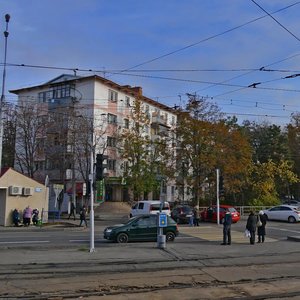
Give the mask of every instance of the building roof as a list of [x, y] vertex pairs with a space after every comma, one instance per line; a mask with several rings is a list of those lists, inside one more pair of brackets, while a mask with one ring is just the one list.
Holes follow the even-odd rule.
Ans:
[[18, 95], [19, 93], [47, 87], [49, 88], [58, 84], [70, 82], [69, 83], [75, 82], [73, 81], [79, 82], [92, 80], [100, 82], [103, 84], [129, 95], [134, 97], [139, 98], [145, 102], [162, 109], [167, 110], [176, 114], [176, 110], [170, 107], [152, 99], [142, 95], [142, 87], [132, 87], [129, 85], [120, 85], [106, 78], [96, 75], [84, 76], [84, 77], [67, 74], [62, 74], [43, 84], [9, 91], [10, 92]]

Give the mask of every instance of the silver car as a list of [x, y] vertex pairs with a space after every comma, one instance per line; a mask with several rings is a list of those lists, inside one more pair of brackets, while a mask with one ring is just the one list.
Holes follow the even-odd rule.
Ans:
[[276, 220], [287, 221], [290, 223], [300, 222], [300, 207], [289, 205], [280, 205], [271, 208], [267, 210], [264, 210], [265, 215], [267, 216], [268, 220]]

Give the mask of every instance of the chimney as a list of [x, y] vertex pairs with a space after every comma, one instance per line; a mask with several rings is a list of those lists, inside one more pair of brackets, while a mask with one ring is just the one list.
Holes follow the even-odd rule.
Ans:
[[132, 87], [132, 89], [131, 87], [132, 91], [138, 94], [138, 96], [142, 96], [142, 87]]

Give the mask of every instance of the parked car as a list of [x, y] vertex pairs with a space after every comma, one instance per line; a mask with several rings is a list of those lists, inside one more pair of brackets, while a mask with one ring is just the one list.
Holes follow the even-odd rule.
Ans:
[[[240, 219], [240, 214], [233, 206], [227, 205], [223, 205], [223, 204], [219, 206], [219, 216], [220, 222], [221, 222], [225, 215], [227, 210], [229, 210], [232, 216], [232, 222], [235, 223], [239, 221]], [[217, 222], [217, 206], [215, 205], [210, 207], [209, 207], [201, 212], [200, 215], [200, 220], [202, 221], [206, 221]]]
[[300, 206], [300, 202], [296, 200], [288, 200], [286, 201], [282, 204], [287, 205]]
[[193, 208], [187, 205], [177, 205], [171, 212], [171, 216], [178, 224], [183, 223], [189, 223], [189, 219], [190, 217], [193, 213]]
[[[126, 243], [132, 241], [157, 241], [158, 221], [158, 215], [152, 214], [147, 215], [143, 215], [132, 217], [127, 223], [123, 224], [116, 225], [105, 228], [104, 233], [104, 238], [108, 240], [114, 241], [120, 243]], [[169, 216], [167, 216], [167, 227], [163, 227], [163, 232], [166, 237], [167, 242], [173, 241], [178, 234], [178, 230], [176, 222]]]
[[264, 210], [265, 215], [266, 215], [268, 220], [277, 220], [286, 221], [290, 223], [300, 222], [300, 207], [296, 206], [286, 205], [279, 205], [266, 210]]
[[[131, 217], [139, 215], [150, 214], [156, 214], [160, 212], [160, 208], [162, 204], [162, 202], [158, 200], [145, 200], [137, 202], [135, 205], [133, 205], [131, 209], [130, 216]], [[163, 202], [162, 211], [168, 215], [170, 215], [171, 214], [169, 202]]]

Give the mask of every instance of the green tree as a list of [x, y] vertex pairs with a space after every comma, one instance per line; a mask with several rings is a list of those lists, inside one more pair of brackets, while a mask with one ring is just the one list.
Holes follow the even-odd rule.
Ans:
[[155, 195], [159, 193], [162, 178], [166, 181], [172, 176], [172, 150], [170, 146], [170, 139], [168, 131], [161, 131], [159, 128], [151, 127], [152, 133], [150, 137], [150, 122], [149, 117], [143, 108], [142, 102], [138, 99], [136, 99], [132, 108], [130, 120], [131, 120], [131, 126], [126, 129], [124, 128], [120, 137], [121, 141], [120, 153], [123, 160], [123, 174], [127, 187], [132, 191], [134, 200], [137, 201], [141, 199], [146, 195], [152, 191]]

